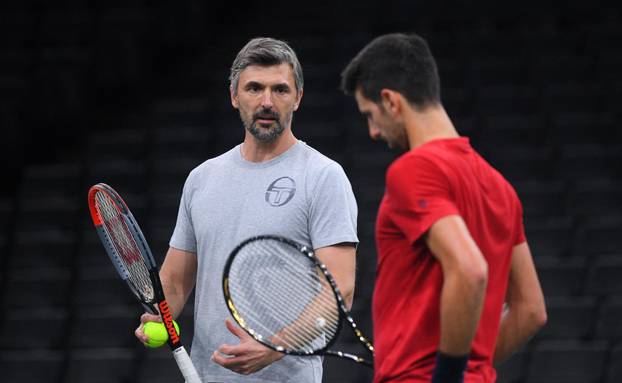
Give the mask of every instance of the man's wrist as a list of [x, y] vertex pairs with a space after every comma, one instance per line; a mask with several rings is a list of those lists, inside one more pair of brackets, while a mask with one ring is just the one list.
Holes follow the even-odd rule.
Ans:
[[436, 363], [432, 379], [432, 383], [463, 383], [463, 374], [468, 361], [468, 355], [462, 356], [451, 356], [438, 351], [436, 357]]

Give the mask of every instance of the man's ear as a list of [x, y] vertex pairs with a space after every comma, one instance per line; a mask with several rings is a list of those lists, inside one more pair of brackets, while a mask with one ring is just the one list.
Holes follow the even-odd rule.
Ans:
[[229, 88], [230, 92], [231, 103], [234, 108], [237, 109], [239, 108], [239, 104], [238, 97], [236, 93], [234, 90], [232, 85], [231, 84]]
[[301, 89], [297, 91], [297, 95], [296, 96], [297, 100], [295, 103], [294, 107], [294, 111], [297, 111], [300, 105], [301, 100], [303, 95], [303, 89]]
[[400, 93], [386, 88], [380, 91], [380, 99], [381, 103], [385, 110], [393, 115], [401, 114], [403, 106], [403, 98]]

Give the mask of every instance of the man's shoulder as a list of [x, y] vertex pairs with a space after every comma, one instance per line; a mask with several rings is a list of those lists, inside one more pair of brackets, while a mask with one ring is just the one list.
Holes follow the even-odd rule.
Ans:
[[419, 149], [409, 151], [396, 158], [389, 166], [387, 170], [387, 174], [401, 175], [404, 173], [410, 174], [414, 172], [419, 172], [427, 170], [437, 170], [436, 155], [433, 151], [426, 150], [426, 148], [417, 148]]
[[190, 170], [186, 179], [186, 185], [193, 185], [200, 182], [205, 179], [208, 175], [214, 174], [214, 170], [224, 167], [230, 166], [233, 160], [234, 151], [238, 147], [235, 147], [230, 150], [215, 157], [210, 158], [204, 161]]
[[215, 157], [212, 157], [204, 161], [192, 169], [190, 173], [201, 173], [208, 170], [212, 167], [219, 166], [223, 166], [229, 164], [232, 159], [234, 152], [238, 147], [238, 145], [228, 151], [221, 154]]
[[301, 141], [300, 144], [302, 149], [299, 151], [301, 159], [305, 162], [305, 170], [315, 172], [318, 171], [325, 171], [331, 169], [341, 169], [341, 165], [335, 160], [322, 153], [318, 150]]

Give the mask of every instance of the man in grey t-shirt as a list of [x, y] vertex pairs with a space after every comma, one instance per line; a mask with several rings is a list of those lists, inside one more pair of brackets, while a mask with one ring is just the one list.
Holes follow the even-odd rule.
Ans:
[[[231, 103], [239, 112], [246, 130], [243, 143], [227, 152], [200, 165], [191, 172], [185, 183], [176, 226], [160, 274], [168, 301], [174, 314], [178, 316], [192, 290], [196, 287], [194, 316], [195, 329], [191, 355], [203, 382], [321, 382], [322, 374], [321, 358], [284, 356], [256, 342], [231, 320], [221, 291], [221, 276], [226, 258], [233, 248], [244, 239], [261, 234], [275, 234], [287, 237], [312, 247], [334, 276], [348, 304], [352, 301], [354, 286], [357, 207], [349, 181], [339, 165], [295, 138], [291, 129], [293, 112], [297, 110], [303, 94], [302, 70], [293, 50], [284, 42], [268, 38], [252, 39], [240, 52], [231, 67]], [[160, 320], [157, 316], [143, 314], [141, 323]], [[146, 340], [141, 325], [136, 332], [138, 339]]]

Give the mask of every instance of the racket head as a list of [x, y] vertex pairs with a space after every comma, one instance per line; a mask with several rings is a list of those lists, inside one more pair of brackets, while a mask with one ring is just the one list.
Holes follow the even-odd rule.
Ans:
[[332, 276], [327, 269], [317, 258], [311, 249], [287, 238], [273, 235], [262, 235], [250, 238], [239, 244], [231, 253], [225, 265], [223, 276], [223, 291], [226, 304], [232, 316], [243, 329], [256, 340], [277, 351], [292, 355], [316, 355], [324, 353], [335, 341], [342, 326], [342, 320], [347, 312], [344, 301]]
[[89, 211], [99, 237], [109, 257], [118, 273], [128, 286], [137, 299], [141, 301], [146, 308], [153, 313], [157, 313], [153, 305], [160, 301], [160, 289], [156, 285], [157, 265], [137, 222], [121, 197], [113, 188], [103, 183], [99, 183], [89, 188], [88, 199]]

